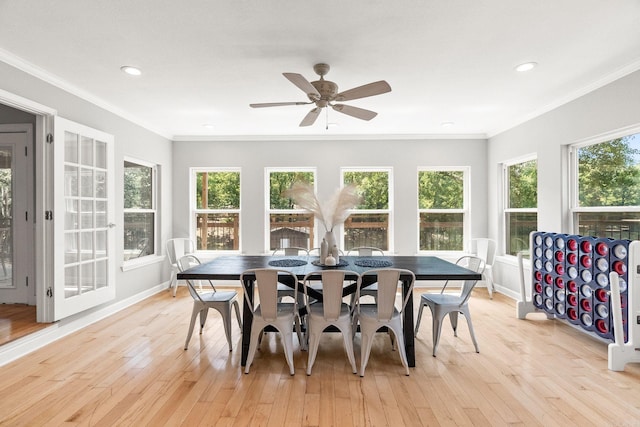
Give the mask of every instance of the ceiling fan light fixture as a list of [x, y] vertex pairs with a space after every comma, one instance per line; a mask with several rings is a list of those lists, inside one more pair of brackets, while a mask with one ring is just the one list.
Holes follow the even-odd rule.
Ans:
[[120, 66], [120, 70], [125, 73], [129, 75], [136, 76], [138, 76], [142, 74], [141, 70], [138, 67], [126, 65], [121, 67]]
[[535, 68], [538, 64], [535, 62], [527, 62], [520, 64], [515, 67], [515, 70], [519, 72], [526, 72], [531, 70]]

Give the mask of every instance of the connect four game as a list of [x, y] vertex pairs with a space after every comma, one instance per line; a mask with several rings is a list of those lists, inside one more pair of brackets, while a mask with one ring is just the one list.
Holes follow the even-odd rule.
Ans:
[[[531, 259], [531, 292], [530, 311], [545, 312], [548, 317], [566, 321], [590, 334], [611, 342], [609, 350], [609, 368], [615, 370], [623, 370], [625, 362], [640, 361], [640, 281], [640, 241], [620, 240], [545, 232], [533, 232], [530, 237]], [[616, 289], [613, 293], [611, 280], [615, 280]], [[519, 302], [518, 317], [523, 318], [520, 312], [522, 308]], [[612, 347], [620, 347], [613, 350], [613, 358], [618, 360], [612, 361]], [[621, 324], [616, 327], [616, 318]], [[615, 328], [622, 332], [615, 334]], [[622, 315], [614, 316], [616, 311]], [[619, 294], [619, 298], [612, 297]]]

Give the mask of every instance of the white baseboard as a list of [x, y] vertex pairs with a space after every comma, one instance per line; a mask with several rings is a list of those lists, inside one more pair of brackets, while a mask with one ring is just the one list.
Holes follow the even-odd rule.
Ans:
[[1, 346], [0, 347], [0, 366], [3, 366], [59, 339], [118, 312], [151, 296], [162, 291], [167, 291], [169, 284], [168, 281], [124, 300], [123, 300], [92, 312], [80, 313], [52, 324], [44, 329], [21, 338]]

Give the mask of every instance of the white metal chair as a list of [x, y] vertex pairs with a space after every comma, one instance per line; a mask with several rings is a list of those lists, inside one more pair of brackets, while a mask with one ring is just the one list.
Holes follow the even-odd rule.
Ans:
[[[272, 252], [272, 256], [284, 255], [285, 256], [309, 256], [309, 252], [306, 248], [298, 247], [288, 247], [284, 248], [277, 248]], [[283, 297], [287, 296], [294, 299], [294, 292], [292, 288], [281, 283], [278, 283], [278, 292], [279, 302], [281, 302]], [[304, 302], [300, 293], [298, 293], [298, 304], [303, 306]]]
[[[466, 318], [471, 337], [477, 354], [479, 350], [472, 324], [468, 303], [471, 293], [478, 280], [467, 280], [463, 282], [459, 294], [444, 293], [444, 292], [450, 281], [446, 281], [439, 294], [432, 294], [428, 293], [422, 294], [419, 312], [415, 329], [415, 333], [417, 336], [424, 306], [428, 306], [432, 313], [433, 335], [433, 356], [435, 357], [440, 338], [443, 318], [448, 314], [453, 328], [454, 334], [457, 338], [457, 333], [458, 313], [463, 314]], [[481, 258], [473, 256], [463, 256], [455, 263], [468, 269], [478, 273], [482, 273], [484, 269], [484, 262]]]
[[[331, 325], [339, 329], [343, 336], [346, 353], [354, 375], [357, 371], [353, 347], [352, 312], [351, 307], [343, 302], [343, 286], [346, 273], [357, 277], [356, 283], [360, 282], [359, 275], [355, 272], [344, 270], [324, 270], [307, 274], [303, 280], [305, 300], [307, 312], [307, 328], [306, 335], [308, 339], [308, 356], [307, 375], [311, 375], [312, 368], [316, 358], [321, 336], [324, 330]], [[317, 302], [307, 294], [312, 280], [319, 282], [323, 298], [322, 302]], [[315, 285], [312, 289], [318, 289]]]
[[[254, 285], [254, 295], [251, 299], [248, 294], [244, 293], [246, 305], [244, 309], [250, 309], [253, 314], [253, 321], [251, 327], [250, 343], [245, 368], [245, 373], [249, 373], [250, 366], [253, 361], [264, 327], [273, 326], [281, 334], [285, 352], [285, 357], [290, 369], [290, 374], [294, 375], [292, 330], [294, 322], [299, 341], [304, 348], [304, 343], [301, 331], [297, 300], [298, 280], [294, 274], [286, 270], [266, 269], [253, 269], [244, 271], [240, 278], [241, 283], [245, 282], [245, 276], [255, 276]], [[280, 276], [287, 276], [294, 284], [294, 297], [293, 302], [278, 302], [278, 294], [277, 289]], [[260, 303], [255, 305], [256, 299]]]
[[[384, 256], [385, 254], [383, 250], [376, 247], [363, 246], [357, 247], [351, 249], [347, 252], [347, 256], [358, 256], [365, 257], [380, 256]], [[374, 299], [377, 298], [377, 283], [373, 283], [365, 288], [363, 288], [361, 292], [361, 296], [372, 296]]]
[[195, 252], [195, 246], [193, 240], [186, 238], [175, 238], [167, 240], [166, 247], [167, 256], [172, 269], [171, 274], [169, 289], [172, 289], [173, 295], [175, 298], [177, 290], [177, 273], [180, 271], [178, 267], [178, 260], [184, 256]]
[[485, 265], [483, 277], [491, 300], [493, 298], [494, 286], [492, 268], [495, 259], [496, 249], [496, 243], [494, 240], [486, 238], [480, 238], [472, 240], [472, 248], [475, 249], [473, 253], [484, 261]]
[[[233, 291], [217, 291], [212, 283], [208, 281], [211, 289], [203, 292], [199, 292], [195, 285], [197, 284], [200, 290], [202, 290], [202, 281], [197, 281], [187, 280], [187, 285], [190, 293], [194, 301], [189, 329], [184, 348], [186, 351], [192, 335], [197, 315], [200, 319], [200, 334], [202, 334], [206, 319], [210, 308], [217, 310], [221, 315], [230, 352], [232, 351], [231, 328], [231, 307], [235, 307], [236, 317], [240, 328], [242, 331], [242, 324], [237, 297], [237, 292]], [[180, 272], [192, 267], [200, 264], [199, 259], [193, 255], [187, 255], [180, 258], [177, 263]]]
[[[380, 328], [385, 327], [394, 335], [401, 361], [405, 369], [406, 375], [410, 375], [404, 343], [404, 338], [402, 322], [402, 314], [405, 309], [414, 309], [411, 307], [407, 308], [407, 303], [415, 282], [415, 274], [408, 270], [387, 268], [369, 270], [361, 274], [361, 280], [357, 287], [356, 306], [353, 323], [354, 327], [359, 321], [362, 340], [361, 349], [360, 376], [363, 378], [370, 354], [374, 335]], [[359, 298], [362, 284], [369, 275], [376, 275], [375, 279], [378, 284], [378, 296], [375, 304], [362, 304]], [[411, 279], [410, 287], [400, 306], [395, 305], [398, 292], [402, 293], [403, 286], [400, 275], [408, 275]]]

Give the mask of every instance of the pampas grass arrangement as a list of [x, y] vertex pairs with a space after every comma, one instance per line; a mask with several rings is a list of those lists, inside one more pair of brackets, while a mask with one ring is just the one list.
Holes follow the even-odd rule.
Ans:
[[357, 192], [357, 187], [353, 184], [347, 185], [339, 189], [323, 204], [320, 203], [314, 191], [313, 186], [306, 182], [297, 181], [289, 189], [284, 191], [283, 195], [292, 199], [297, 205], [313, 214], [324, 226], [327, 232], [333, 232], [334, 227], [344, 222], [350, 215], [349, 210], [357, 206], [361, 201], [361, 197]]

